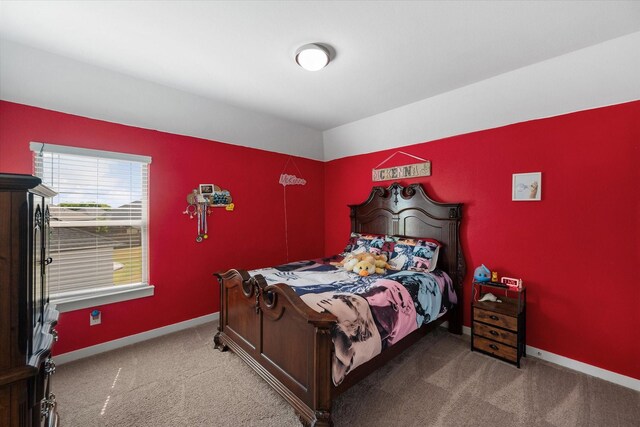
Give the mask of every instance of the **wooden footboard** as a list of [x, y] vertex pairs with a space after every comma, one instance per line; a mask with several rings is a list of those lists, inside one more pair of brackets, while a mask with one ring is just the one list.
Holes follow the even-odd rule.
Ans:
[[306, 305], [291, 288], [283, 284], [268, 285], [261, 276], [252, 277], [244, 270], [230, 270], [217, 276], [221, 286], [221, 306], [218, 332], [214, 339], [216, 347], [224, 351], [228, 348], [238, 355], [294, 407], [303, 424], [310, 426], [331, 426], [331, 372], [332, 344], [330, 330], [336, 319], [332, 314], [316, 312]]
[[401, 352], [446, 320], [452, 333], [458, 333], [460, 307], [456, 308], [441, 318], [418, 329], [368, 362], [350, 372], [340, 386], [335, 387], [332, 382], [331, 369], [333, 346], [330, 330], [337, 319], [331, 313], [319, 313], [310, 308], [291, 288], [284, 284], [268, 285], [261, 275], [251, 277], [245, 270], [230, 270], [221, 274], [216, 274], [221, 286], [221, 307], [218, 331], [214, 338], [215, 347], [223, 351], [230, 349], [240, 357], [276, 390], [295, 410], [305, 426], [332, 426], [331, 411], [332, 399], [342, 393]]

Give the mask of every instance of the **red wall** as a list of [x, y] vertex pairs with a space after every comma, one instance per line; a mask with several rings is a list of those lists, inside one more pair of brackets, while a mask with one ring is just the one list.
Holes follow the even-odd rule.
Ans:
[[[527, 288], [527, 345], [635, 378], [640, 379], [640, 341], [637, 334], [640, 329], [640, 249], [638, 243], [640, 229], [640, 101], [624, 104], [506, 126], [405, 147], [401, 150], [432, 161], [432, 176], [405, 181], [422, 183], [434, 199], [446, 202], [463, 202], [462, 240], [468, 268], [464, 288], [465, 305], [470, 302], [470, 282], [474, 267], [483, 263], [501, 275], [522, 278]], [[390, 150], [331, 161], [325, 164], [325, 250], [333, 254], [343, 249], [350, 227], [348, 205], [366, 200], [372, 185], [371, 170], [397, 150]], [[542, 202], [511, 202], [512, 173], [542, 172]], [[384, 167], [416, 162], [399, 153]], [[465, 307], [465, 325], [469, 325], [470, 311]]]
[[[150, 171], [150, 281], [155, 287], [155, 296], [97, 307], [102, 311], [102, 325], [89, 327], [89, 314], [92, 308], [63, 313], [58, 328], [61, 337], [55, 349], [59, 354], [134, 334], [219, 311], [219, 287], [211, 273], [230, 268], [254, 268], [286, 262], [283, 186], [277, 182], [290, 156], [276, 153], [110, 123], [7, 102], [0, 102], [0, 171], [7, 173], [33, 173], [29, 142], [34, 141], [152, 156]], [[324, 215], [323, 202], [323, 163], [297, 157], [293, 160], [307, 182], [307, 186], [289, 186], [286, 195], [290, 260], [318, 257], [323, 254]], [[181, 213], [186, 209], [186, 195], [200, 183], [214, 183], [230, 191], [235, 205], [233, 213], [217, 208], [208, 219], [210, 239], [202, 243], [195, 243], [196, 222]], [[290, 162], [286, 171], [290, 174], [301, 175]]]
[[[464, 203], [464, 218], [461, 230], [468, 268], [464, 299], [468, 305], [472, 270], [482, 262], [502, 275], [522, 277], [528, 288], [527, 344], [566, 357], [640, 379], [640, 345], [637, 336], [640, 325], [640, 287], [635, 279], [639, 264], [640, 213], [638, 184], [640, 180], [640, 101], [527, 122], [405, 147], [403, 151], [432, 160], [432, 176], [406, 182], [421, 182], [435, 200]], [[257, 267], [285, 261], [283, 190], [277, 180], [289, 156], [94, 120], [6, 102], [0, 102], [0, 172], [32, 173], [29, 141], [34, 141], [151, 155], [150, 278], [155, 287], [155, 296], [103, 306], [103, 325], [88, 326], [89, 309], [63, 313], [59, 327], [61, 339], [55, 350], [62, 353], [219, 311], [218, 287], [210, 273], [232, 267]], [[396, 151], [391, 150], [325, 162], [294, 158], [308, 185], [287, 187], [290, 260], [341, 252], [349, 233], [349, 205], [365, 200], [372, 186], [371, 169]], [[196, 184], [212, 182], [230, 190], [236, 204], [235, 212], [216, 210], [209, 220], [213, 238], [199, 245], [194, 242], [196, 224], [183, 214], [187, 194]], [[511, 202], [511, 173], [542, 171], [542, 202]], [[413, 162], [400, 154], [384, 166]], [[469, 326], [469, 312], [465, 311], [465, 324]]]

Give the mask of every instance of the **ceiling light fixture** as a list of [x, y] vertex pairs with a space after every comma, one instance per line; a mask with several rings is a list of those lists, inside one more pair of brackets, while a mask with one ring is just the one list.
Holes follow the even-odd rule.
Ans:
[[299, 65], [306, 70], [311, 71], [316, 71], [325, 67], [330, 61], [330, 54], [328, 49], [323, 45], [316, 43], [310, 43], [299, 48], [296, 52], [295, 59], [298, 64]]

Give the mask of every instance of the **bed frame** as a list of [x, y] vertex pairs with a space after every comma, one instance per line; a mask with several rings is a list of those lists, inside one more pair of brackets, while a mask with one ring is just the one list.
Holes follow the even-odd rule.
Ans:
[[223, 351], [231, 349], [292, 405], [304, 426], [332, 426], [331, 411], [332, 399], [340, 394], [410, 346], [428, 332], [448, 320], [449, 332], [462, 334], [462, 287], [465, 265], [459, 239], [462, 204], [448, 204], [435, 202], [428, 197], [419, 183], [404, 187], [397, 182], [387, 187], [374, 187], [366, 202], [351, 206], [351, 228], [353, 232], [435, 238], [443, 244], [439, 256], [439, 268], [446, 270], [452, 279], [458, 295], [458, 305], [439, 319], [420, 328], [385, 350], [373, 359], [351, 371], [339, 386], [334, 386], [331, 378], [331, 366], [333, 346], [330, 331], [337, 318], [329, 313], [319, 313], [308, 307], [292, 289], [283, 283], [268, 285], [261, 275], [251, 277], [245, 270], [232, 270], [215, 274], [221, 286], [221, 305], [218, 331], [214, 338], [215, 347]]

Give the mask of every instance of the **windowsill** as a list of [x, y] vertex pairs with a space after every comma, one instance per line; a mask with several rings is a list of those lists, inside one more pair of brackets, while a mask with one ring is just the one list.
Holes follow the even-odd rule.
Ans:
[[122, 289], [116, 288], [101, 292], [98, 294], [93, 293], [88, 295], [81, 295], [56, 298], [52, 298], [50, 302], [56, 305], [56, 309], [62, 313], [87, 308], [125, 301], [140, 298], [148, 297], [154, 295], [154, 285], [141, 284], [134, 287], [129, 287]]

